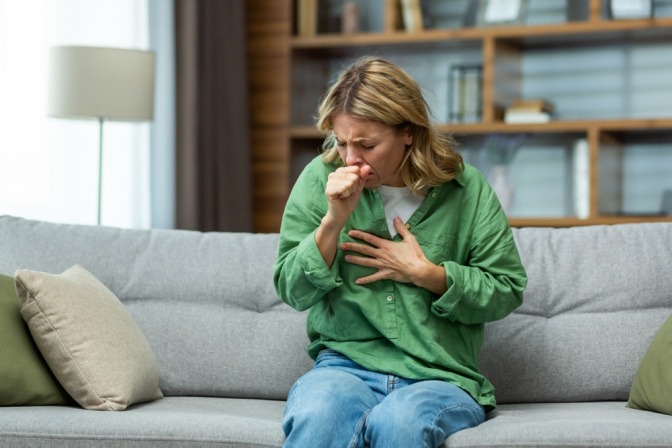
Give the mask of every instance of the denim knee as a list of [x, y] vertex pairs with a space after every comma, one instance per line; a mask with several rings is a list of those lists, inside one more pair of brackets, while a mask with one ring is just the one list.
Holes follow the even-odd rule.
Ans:
[[372, 447], [429, 447], [434, 448], [442, 445], [447, 437], [462, 429], [476, 426], [484, 421], [485, 415], [482, 407], [463, 391], [455, 386], [439, 381], [422, 381], [394, 391], [367, 415], [365, 439]]
[[282, 424], [286, 439], [285, 447], [347, 447], [356, 439], [360, 438], [364, 420], [369, 409], [375, 405], [375, 397], [366, 384], [348, 373], [326, 368], [312, 370], [299, 379], [290, 391]]

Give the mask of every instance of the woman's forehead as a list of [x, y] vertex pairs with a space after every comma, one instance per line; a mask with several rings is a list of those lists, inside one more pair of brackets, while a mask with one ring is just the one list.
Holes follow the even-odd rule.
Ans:
[[333, 131], [338, 136], [353, 138], [368, 138], [388, 134], [392, 128], [386, 124], [376, 121], [360, 119], [346, 114], [337, 114], [333, 120]]

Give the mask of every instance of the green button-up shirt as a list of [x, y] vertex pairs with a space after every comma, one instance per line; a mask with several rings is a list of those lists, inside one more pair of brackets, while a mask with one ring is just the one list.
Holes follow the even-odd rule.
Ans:
[[[328, 174], [336, 169], [318, 157], [309, 164], [297, 180], [286, 206], [281, 227], [279, 252], [274, 271], [275, 286], [281, 300], [298, 310], [309, 310], [307, 329], [310, 342], [308, 351], [313, 360], [324, 347], [336, 350], [367, 369], [411, 379], [436, 379], [448, 381], [467, 391], [477, 401], [488, 408], [495, 407], [494, 387], [479, 371], [477, 357], [483, 341], [484, 323], [503, 318], [521, 304], [527, 279], [507, 220], [493, 192], [478, 170], [468, 165], [456, 179], [429, 191], [424, 201], [407, 222], [407, 226], [418, 242], [429, 260], [445, 268], [447, 291], [440, 296], [409, 283], [384, 280], [365, 285], [355, 285], [355, 280], [375, 272], [370, 268], [344, 262], [344, 252], [339, 250], [331, 268], [326, 265], [316, 245], [314, 234], [328, 208], [324, 192]], [[341, 233], [339, 242], [353, 241], [346, 233], [354, 228], [391, 240], [381, 197], [376, 189], [365, 189], [355, 210]]]

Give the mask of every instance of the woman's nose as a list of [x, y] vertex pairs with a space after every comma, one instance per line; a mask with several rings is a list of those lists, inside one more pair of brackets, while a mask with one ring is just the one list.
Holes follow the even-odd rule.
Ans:
[[351, 166], [360, 165], [362, 162], [361, 156], [359, 152], [353, 145], [347, 145], [346, 150], [346, 157], [345, 161], [346, 165]]

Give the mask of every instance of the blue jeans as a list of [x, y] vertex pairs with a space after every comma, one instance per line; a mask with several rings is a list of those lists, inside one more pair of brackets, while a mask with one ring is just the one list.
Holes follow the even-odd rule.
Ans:
[[286, 438], [284, 447], [312, 447], [327, 448], [331, 447], [434, 448], [441, 446], [449, 435], [462, 429], [476, 426], [485, 420], [484, 409], [468, 394], [458, 387], [443, 381], [428, 380], [424, 381], [410, 380], [366, 370], [342, 355], [332, 350], [323, 350], [318, 356], [314, 368], [299, 379], [290, 391], [282, 424]]

